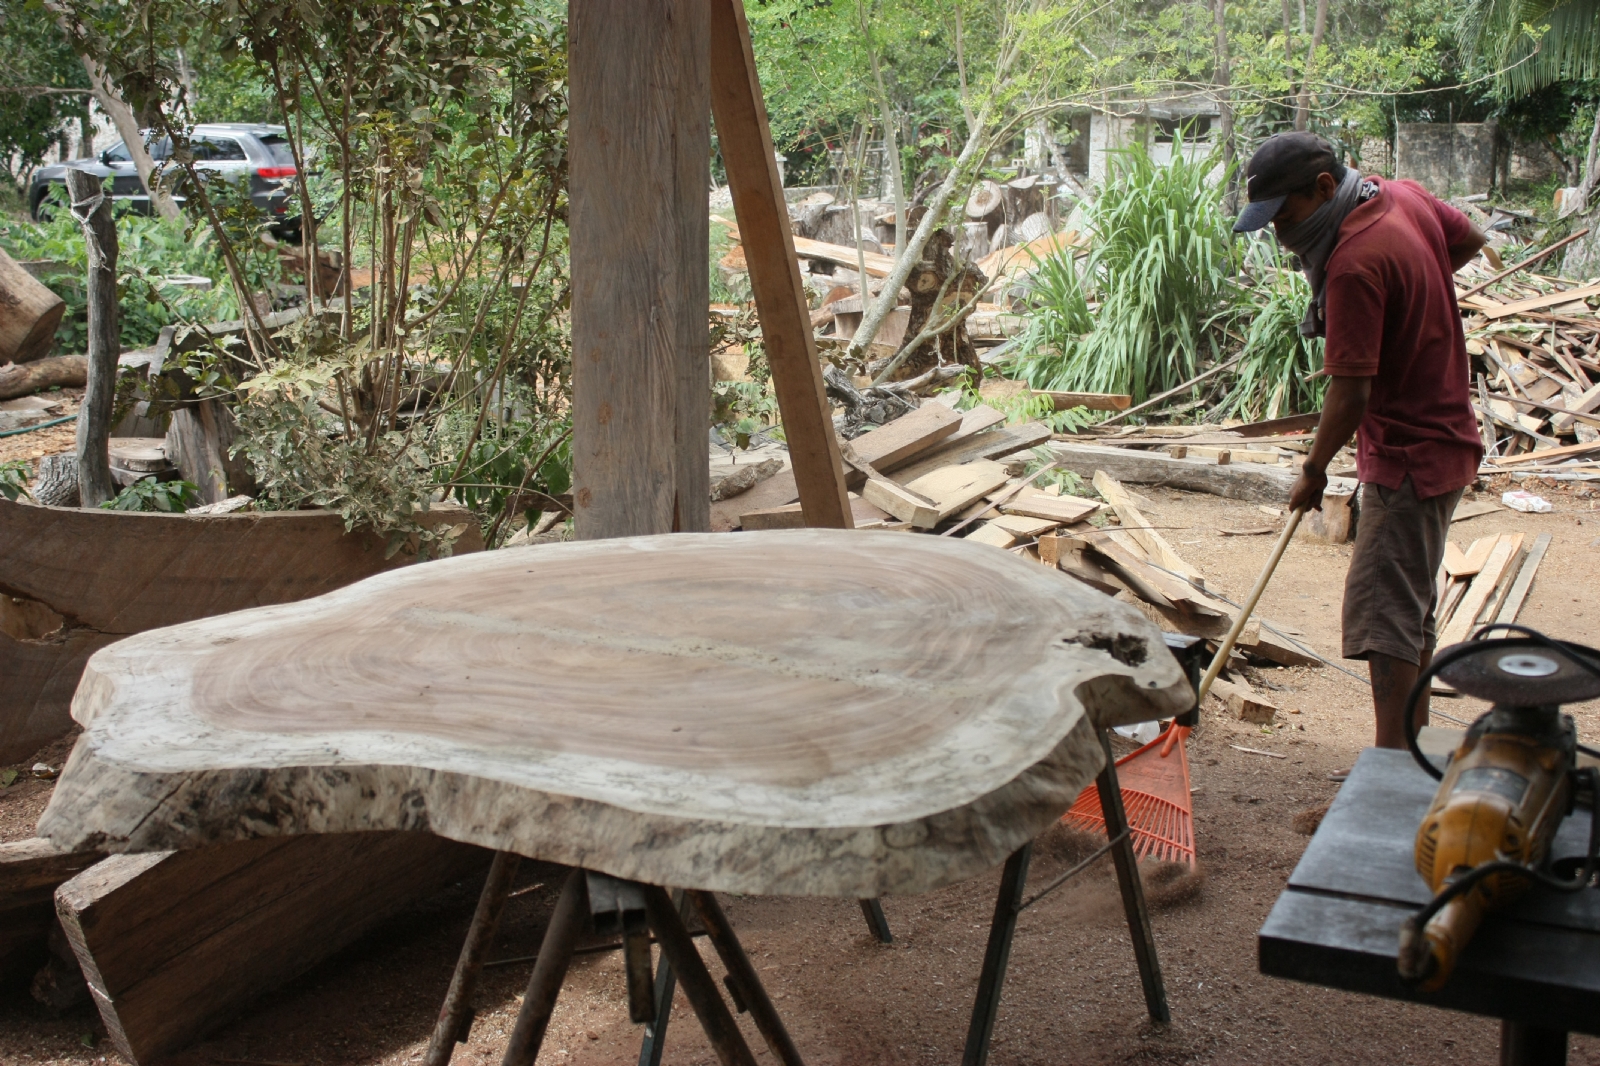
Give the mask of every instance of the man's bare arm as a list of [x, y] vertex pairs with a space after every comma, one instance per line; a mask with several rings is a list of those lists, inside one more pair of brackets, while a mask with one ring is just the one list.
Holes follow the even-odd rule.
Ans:
[[1290, 510], [1303, 508], [1320, 509], [1321, 497], [1327, 483], [1326, 468], [1337, 453], [1351, 438], [1363, 418], [1370, 398], [1372, 377], [1333, 376], [1330, 381], [1316, 435], [1309, 454], [1301, 469], [1301, 473], [1291, 492]]
[[1472, 225], [1468, 236], [1458, 243], [1449, 247], [1447, 252], [1454, 271], [1459, 271], [1477, 255], [1487, 242], [1486, 236], [1476, 225]]

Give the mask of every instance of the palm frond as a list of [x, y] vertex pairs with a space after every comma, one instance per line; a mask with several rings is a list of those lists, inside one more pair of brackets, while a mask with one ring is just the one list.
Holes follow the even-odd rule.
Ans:
[[1469, 49], [1492, 68], [1500, 71], [1501, 90], [1519, 97], [1560, 81], [1600, 79], [1600, 0], [1470, 0], [1461, 14], [1462, 35]]

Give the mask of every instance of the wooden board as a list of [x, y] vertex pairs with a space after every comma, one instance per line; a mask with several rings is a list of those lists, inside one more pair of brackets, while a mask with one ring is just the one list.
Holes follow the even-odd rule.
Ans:
[[[883, 473], [904, 465], [956, 433], [962, 427], [963, 415], [941, 404], [925, 403], [916, 409], [850, 441], [858, 458]], [[848, 479], [851, 487], [855, 488], [865, 481], [865, 474], [852, 470]]]
[[1349, 543], [1354, 537], [1357, 521], [1357, 508], [1358, 492], [1353, 484], [1345, 482], [1338, 484], [1332, 484], [1323, 494], [1320, 508], [1309, 511], [1304, 517], [1298, 531], [1309, 539], [1322, 543], [1335, 544]]
[[1587, 455], [1600, 449], [1600, 441], [1596, 441], [1549, 448], [1527, 452], [1518, 455], [1502, 456], [1488, 459], [1488, 463], [1497, 466], [1505, 466], [1539, 462]]
[[1593, 284], [1560, 291], [1547, 293], [1510, 303], [1496, 305], [1481, 312], [1491, 319], [1496, 319], [1594, 297], [1600, 295], [1600, 284]]
[[945, 466], [965, 463], [981, 459], [994, 460], [1047, 443], [1051, 436], [1050, 428], [1040, 423], [1029, 423], [1019, 426], [998, 428], [978, 433], [968, 438], [953, 438], [948, 442], [931, 450], [902, 467], [885, 472], [894, 474], [896, 480], [905, 483]]
[[[808, 303], [795, 257], [791, 229], [742, 0], [713, 0], [710, 6], [710, 93], [721, 155], [744, 240], [743, 247], [769, 365], [807, 525], [836, 528], [851, 528], [843, 480], [843, 468], [813, 337]], [[626, 183], [612, 183], [626, 197]]]
[[[1463, 1010], [1579, 1032], [1600, 1033], [1600, 909], [1591, 893], [1529, 892], [1486, 920], [1460, 955], [1455, 974], [1440, 991], [1426, 994], [1400, 980], [1396, 969], [1400, 924], [1432, 894], [1415, 870], [1415, 833], [1438, 787], [1403, 751], [1369, 748], [1362, 752], [1260, 931], [1258, 940], [1260, 969], [1264, 974], [1459, 1011]], [[1552, 851], [1558, 857], [1582, 855], [1589, 829], [1589, 814], [1580, 808], [1559, 826]]]
[[1515, 579], [1501, 603], [1494, 619], [1496, 623], [1510, 623], [1515, 622], [1546, 552], [1552, 540], [1551, 534], [1539, 534], [1526, 556]]
[[1006, 422], [1005, 414], [985, 404], [980, 404], [962, 412], [961, 424], [956, 432], [946, 439], [951, 441], [964, 439]]
[[947, 538], [814, 529], [737, 535], [693, 534], [554, 544], [468, 556], [383, 575], [319, 599], [196, 622], [123, 640], [93, 657], [73, 709], [85, 728], [39, 827], [58, 845], [104, 840], [112, 850], [165, 850], [262, 835], [407, 828], [658, 884], [744, 892], [862, 897], [930, 890], [990, 869], [1061, 816], [1102, 763], [1090, 723], [1126, 724], [1182, 712], [1190, 691], [1158, 630], [1135, 609], [1088, 590], [1035, 563]]
[[1001, 511], [1006, 514], [1054, 521], [1063, 524], [1070, 524], [1084, 520], [1101, 509], [1102, 504], [1098, 501], [1063, 495], [1051, 495], [1035, 490], [1025, 490], [1000, 506]]
[[1132, 399], [1131, 395], [1096, 393], [1049, 391], [1035, 391], [1034, 395], [1048, 396], [1053, 402], [1056, 412], [1076, 408], [1104, 411], [1123, 411], [1131, 405]]
[[1473, 631], [1479, 615], [1506, 574], [1521, 548], [1523, 533], [1501, 535], [1495, 539], [1493, 547], [1479, 572], [1473, 577], [1471, 583], [1452, 616], [1449, 623], [1438, 636], [1437, 646], [1442, 649], [1468, 639]]
[[1475, 540], [1464, 552], [1458, 549], [1457, 553], [1460, 557], [1452, 567], [1448, 547], [1446, 552], [1445, 568], [1448, 575], [1453, 578], [1469, 578], [1480, 572], [1497, 542], [1498, 537], [1490, 536]]
[[[0, 586], [15, 608], [20, 600], [35, 620], [27, 631], [0, 626], [0, 763], [20, 761], [71, 727], [68, 705], [89, 654], [123, 636], [215, 614], [320, 595], [370, 575], [414, 562], [418, 556], [405, 550], [385, 559], [386, 539], [368, 533], [346, 534], [342, 519], [332, 512], [306, 511], [197, 516], [30, 506], [0, 499]], [[422, 521], [462, 527], [457, 553], [482, 550], [478, 523], [461, 508], [435, 506]]]
[[865, 481], [861, 488], [862, 498], [872, 505], [888, 512], [900, 521], [908, 523], [917, 529], [932, 529], [940, 520], [939, 510], [932, 500], [920, 494], [912, 492], [895, 482], [883, 477], [874, 477]]
[[1122, 526], [1144, 549], [1152, 561], [1203, 588], [1205, 584], [1204, 575], [1181, 558], [1132, 500], [1130, 495], [1121, 484], [1101, 471], [1097, 471], [1093, 478], [1093, 486], [1117, 514]]
[[1021, 538], [1029, 539], [1037, 537], [1063, 524], [1060, 520], [1040, 518], [1018, 515], [1003, 515], [990, 523], [999, 527]]
[[47, 936], [56, 919], [52, 899], [57, 886], [104, 858], [104, 853], [96, 850], [66, 851], [40, 838], [0, 844], [0, 981], [14, 985], [29, 979], [43, 957]]
[[[792, 503], [780, 507], [756, 510], [742, 514], [739, 520], [740, 528], [745, 531], [806, 528], [807, 524], [801, 503]], [[852, 493], [849, 498], [853, 523], [856, 528], [868, 527], [894, 520], [892, 515]]]
[[1284, 504], [1297, 475], [1293, 470], [1255, 463], [1222, 465], [1202, 460], [1173, 458], [1165, 454], [1094, 445], [1054, 442], [1050, 446], [1055, 458], [1066, 468], [1090, 479], [1099, 470], [1123, 483], [1163, 485], [1256, 503]]
[[911, 492], [924, 496], [933, 501], [939, 520], [943, 520], [980, 499], [1009, 480], [1005, 467], [991, 460], [976, 460], [969, 463], [937, 470], [905, 483], [905, 488]]
[[643, 5], [627, 0], [589, 0], [572, 8], [568, 24], [570, 317], [572, 345], [572, 471], [575, 535], [580, 539], [709, 529], [709, 472], [707, 463], [709, 250], [705, 193], [710, 181], [710, 5], [692, 0], [665, 0]]
[[986, 544], [1005, 549], [1015, 544], [1022, 538], [995, 522], [987, 522], [978, 525], [962, 539], [975, 543]]
[[489, 852], [426, 834], [390, 832], [267, 838], [184, 852], [113, 856], [79, 874], [56, 890], [56, 909], [115, 1048], [132, 1066], [142, 1066], [193, 1041], [250, 1002], [312, 968], [399, 911], [489, 863]]

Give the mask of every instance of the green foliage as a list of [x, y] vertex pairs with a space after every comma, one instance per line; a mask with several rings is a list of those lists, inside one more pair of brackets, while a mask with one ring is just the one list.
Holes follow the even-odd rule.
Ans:
[[58, 145], [62, 123], [81, 120], [88, 112], [88, 80], [83, 66], [57, 25], [53, 14], [38, 0], [9, 0], [0, 6], [0, 167], [11, 177], [24, 174], [44, 161]]
[[21, 498], [33, 499], [27, 488], [31, 475], [29, 464], [23, 460], [10, 460], [0, 463], [0, 495], [13, 502]]
[[1035, 478], [1044, 468], [1056, 462], [1056, 458], [1049, 448], [1041, 446], [1030, 450], [1030, 460], [1024, 465], [1023, 478], [1034, 478], [1032, 485], [1041, 491], [1055, 486], [1061, 494], [1084, 498], [1099, 498], [1099, 492], [1077, 472], [1057, 467]]
[[741, 449], [749, 449], [752, 437], [773, 425], [778, 413], [776, 397], [770, 382], [746, 381], [719, 381], [712, 384], [713, 427], [726, 443]]
[[1046, 320], [1028, 334], [1038, 346], [1023, 351], [1016, 364], [1018, 375], [1035, 388], [1132, 394], [1136, 402], [1194, 376], [1214, 322], [1229, 315], [1240, 255], [1221, 203], [1221, 186], [1210, 180], [1219, 163], [1212, 157], [1191, 161], [1177, 150], [1170, 165], [1156, 166], [1142, 149], [1120, 150], [1112, 162], [1113, 175], [1088, 213], [1095, 243], [1080, 273], [1065, 264], [1052, 269], [1035, 301], [1035, 313], [1043, 312]]
[[1056, 412], [1052, 398], [1023, 391], [1012, 395], [997, 395], [986, 398], [972, 387], [968, 378], [963, 384], [956, 406], [958, 410], [968, 410], [982, 403], [1006, 415], [1006, 424], [1017, 424], [1029, 422], [1041, 422], [1057, 433], [1074, 433], [1090, 422], [1089, 413], [1080, 407]]
[[1565, 80], [1600, 80], [1600, 0], [1469, 0], [1460, 16], [1467, 46], [1499, 75], [1500, 86], [1507, 95], [1520, 96]]
[[1212, 421], [1231, 416], [1247, 421], [1275, 418], [1320, 409], [1327, 382], [1325, 377], [1307, 381], [1308, 375], [1322, 368], [1323, 339], [1301, 337], [1298, 328], [1311, 298], [1310, 286], [1301, 272], [1289, 270], [1274, 241], [1264, 240], [1254, 243], [1262, 261], [1252, 292], [1251, 317], [1240, 362], [1233, 373], [1233, 383], [1221, 404], [1211, 414]]
[[124, 488], [112, 499], [100, 504], [101, 508], [122, 511], [180, 513], [201, 503], [197, 486], [185, 480], [159, 481], [151, 477], [141, 479]]
[[[163, 326], [185, 322], [206, 322], [239, 317], [239, 305], [209, 228], [188, 226], [117, 208], [120, 336], [124, 350], [151, 346]], [[66, 352], [84, 352], [87, 338], [86, 303], [87, 256], [81, 226], [63, 211], [43, 223], [0, 218], [0, 246], [18, 260], [48, 260], [62, 265], [44, 281], [67, 305], [56, 336], [58, 348]], [[204, 291], [178, 287], [162, 280], [167, 276], [182, 274], [212, 278], [214, 288]], [[276, 264], [261, 255], [246, 256], [252, 276], [261, 280]]]

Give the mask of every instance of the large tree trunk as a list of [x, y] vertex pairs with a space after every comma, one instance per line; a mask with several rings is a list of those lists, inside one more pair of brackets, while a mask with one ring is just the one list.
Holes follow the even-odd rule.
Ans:
[[[935, 316], [954, 312], [955, 307], [967, 301], [985, 280], [981, 272], [970, 266], [958, 266], [952, 254], [953, 239], [948, 232], [940, 230], [928, 241], [925, 256], [907, 282], [910, 297], [910, 311], [905, 337], [913, 340]], [[963, 321], [953, 328], [928, 339], [906, 357], [891, 376], [891, 380], [904, 380], [918, 376], [940, 363], [965, 365], [981, 373], [981, 366]], [[882, 373], [874, 364], [868, 373]], [[938, 299], [942, 287], [945, 299]]]
[[120, 346], [116, 281], [117, 237], [109, 199], [103, 194], [101, 179], [77, 170], [69, 170], [65, 176], [73, 213], [84, 233], [88, 256], [88, 352], [86, 389], [76, 426], [76, 447], [81, 506], [94, 507], [114, 497], [116, 490], [109, 464], [108, 444]]
[[1219, 137], [1221, 142], [1223, 165], [1228, 174], [1225, 201], [1225, 206], [1230, 214], [1237, 210], [1237, 176], [1232, 169], [1235, 161], [1234, 118], [1230, 87], [1231, 83], [1231, 64], [1225, 18], [1225, 0], [1215, 0], [1214, 13], [1216, 43], [1215, 48], [1216, 76], [1220, 122]]
[[65, 305], [61, 298], [32, 276], [4, 251], [0, 249], [0, 364], [8, 362], [22, 363], [47, 355], [54, 342], [54, 333], [64, 314]]
[[22, 364], [6, 364], [0, 367], [0, 400], [12, 399], [54, 387], [81, 387], [86, 383], [88, 359], [81, 355], [47, 357]]

